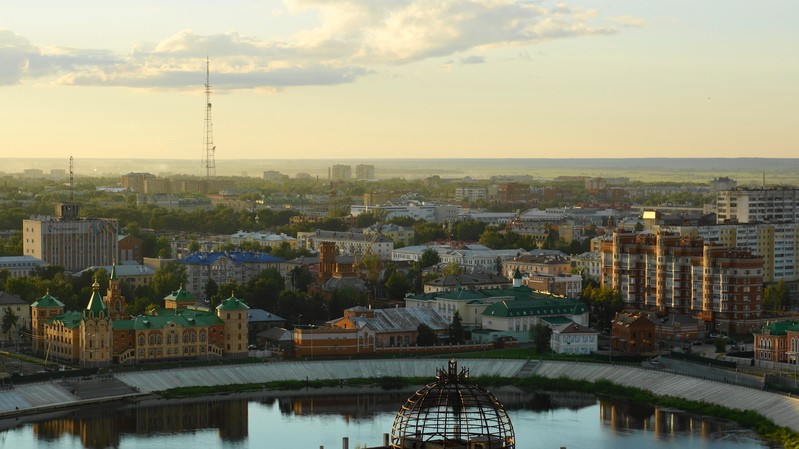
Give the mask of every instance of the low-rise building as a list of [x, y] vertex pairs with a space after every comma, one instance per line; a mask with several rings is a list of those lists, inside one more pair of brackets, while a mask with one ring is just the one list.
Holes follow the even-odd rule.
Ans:
[[523, 284], [531, 288], [535, 291], [573, 298], [580, 298], [582, 294], [582, 275], [563, 273], [553, 274], [533, 273], [523, 278]]
[[244, 243], [257, 243], [263, 247], [278, 248], [282, 246], [285, 242], [290, 248], [296, 248], [298, 240], [283, 233], [279, 234], [270, 233], [252, 232], [239, 231], [229, 236], [230, 243], [234, 245], [240, 245]]
[[156, 270], [151, 266], [139, 264], [122, 264], [118, 265], [92, 266], [74, 274], [75, 277], [79, 277], [88, 272], [89, 273], [102, 269], [109, 273], [115, 270], [116, 274], [120, 281], [125, 282], [129, 287], [134, 288], [151, 284]]
[[4, 256], [0, 258], [0, 270], [8, 270], [10, 277], [19, 277], [30, 276], [35, 268], [47, 265], [44, 260], [31, 256]]
[[476, 272], [456, 275], [445, 275], [424, 283], [424, 293], [428, 293], [457, 290], [461, 289], [470, 290], [507, 288], [511, 286], [512, 282], [506, 278], [490, 272]]
[[611, 346], [613, 351], [619, 351], [626, 354], [636, 354], [651, 353], [657, 351], [656, 330], [655, 322], [651, 321], [648, 315], [639, 313], [628, 313], [627, 312], [617, 314], [612, 323], [612, 339]]
[[552, 351], [558, 354], [590, 354], [596, 352], [598, 348], [598, 333], [588, 327], [572, 322], [570, 323], [551, 325], [552, 332], [550, 342], [550, 347]]
[[310, 232], [298, 232], [298, 239], [303, 247], [315, 251], [319, 251], [321, 244], [326, 242], [335, 244], [339, 253], [346, 255], [358, 255], [373, 254], [383, 260], [390, 260], [394, 246], [394, 241], [387, 237], [377, 234], [369, 234], [353, 232], [348, 232], [317, 230]]
[[783, 364], [797, 365], [799, 358], [799, 323], [795, 320], [770, 322], [753, 332], [754, 338], [754, 362], [757, 367], [774, 368]]

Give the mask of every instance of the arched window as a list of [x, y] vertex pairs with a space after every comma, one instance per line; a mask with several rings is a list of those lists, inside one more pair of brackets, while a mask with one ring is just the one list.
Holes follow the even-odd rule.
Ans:
[[149, 339], [149, 344], [151, 345], [155, 344], [155, 337], [154, 335], [150, 335], [148, 341]]
[[200, 335], [200, 340], [201, 342], [205, 342], [206, 340], [206, 334], [205, 332], [201, 332]]

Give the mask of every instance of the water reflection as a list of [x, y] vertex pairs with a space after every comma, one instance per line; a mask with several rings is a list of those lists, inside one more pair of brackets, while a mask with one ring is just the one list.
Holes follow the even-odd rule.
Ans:
[[[84, 408], [51, 414], [14, 431], [29, 436], [19, 435], [21, 443], [15, 449], [31, 447], [61, 447], [64, 439], [79, 440], [83, 448], [96, 449], [124, 447], [124, 440], [131, 436], [148, 441], [153, 446], [167, 446], [177, 435], [202, 431], [207, 435], [216, 434], [217, 443], [205, 438], [203, 447], [263, 447], [260, 433], [266, 424], [287, 429], [298, 421], [311, 417], [330, 416], [335, 420], [313, 421], [313, 432], [320, 431], [322, 425], [335, 426], [325, 431], [344, 437], [354, 429], [347, 424], [363, 424], [367, 421], [379, 421], [377, 434], [369, 438], [373, 445], [381, 440], [381, 432], [389, 433], [391, 421], [398, 408], [414, 390], [373, 393], [342, 389], [339, 394], [311, 395], [314, 391], [289, 394], [261, 394], [235, 398], [200, 398], [178, 401], [155, 400], [133, 404]], [[511, 387], [493, 389], [494, 393], [511, 413], [520, 447], [538, 446], [542, 433], [551, 432], [560, 433], [557, 447], [565, 445], [562, 436], [566, 433], [581, 433], [586, 438], [600, 438], [593, 447], [635, 447], [618, 443], [621, 435], [642, 434], [636, 443], [655, 448], [657, 440], [695, 444], [697, 439], [702, 440], [701, 447], [723, 447], [707, 444], [720, 436], [738, 429], [734, 424], [644, 404], [615, 400], [597, 399], [594, 395], [581, 393], [530, 393]], [[749, 440], [743, 444], [735, 443], [737, 448], [765, 448], [762, 443]], [[582, 447], [579, 441], [570, 443], [574, 447]], [[555, 425], [565, 425], [569, 428], [557, 429]]]
[[37, 439], [47, 441], [56, 441], [67, 435], [77, 437], [85, 449], [102, 449], [110, 447], [119, 447], [122, 434], [152, 435], [161, 434], [173, 434], [206, 429], [217, 429], [219, 440], [233, 442], [246, 440], [248, 433], [248, 399], [238, 400], [221, 400], [166, 403], [116, 408], [102, 407], [80, 408], [60, 417], [32, 423], [32, 430]]

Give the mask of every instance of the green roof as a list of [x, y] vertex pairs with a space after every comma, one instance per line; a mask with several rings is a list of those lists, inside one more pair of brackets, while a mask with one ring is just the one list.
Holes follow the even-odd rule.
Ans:
[[178, 302], [183, 301], [197, 301], [197, 297], [191, 293], [187, 291], [181, 286], [178, 290], [174, 291], [169, 295], [164, 298], [166, 300], [170, 300]]
[[542, 318], [542, 320], [552, 325], [555, 325], [568, 324], [573, 322], [574, 321], [564, 316], [550, 316], [548, 317]]
[[490, 305], [484, 310], [483, 315], [489, 316], [508, 317], [533, 316], [545, 316], [571, 314], [581, 314], [587, 312], [587, 306], [578, 300], [567, 298], [550, 297], [549, 299], [519, 299], [495, 303]]
[[197, 327], [206, 327], [212, 325], [225, 324], [222, 320], [211, 312], [187, 309], [173, 309], [163, 308], [157, 310], [155, 315], [140, 315], [127, 320], [117, 320], [113, 322], [113, 330], [130, 330], [159, 329], [163, 328], [172, 323], [184, 328]]
[[517, 267], [514, 274], [513, 278], [516, 279], [522, 279], [522, 275], [518, 267]]
[[99, 312], [108, 310], [106, 305], [102, 297], [99, 292], [99, 285], [96, 280], [93, 285], [93, 292], [88, 304], [86, 308], [87, 311]]
[[243, 301], [234, 297], [232, 293], [229, 299], [222, 300], [221, 304], [215, 309], [222, 310], [248, 310], [249, 308]]
[[46, 322], [50, 323], [61, 322], [65, 328], [73, 329], [79, 327], [83, 319], [82, 313], [77, 311], [69, 311], [52, 318]]
[[767, 324], [760, 329], [753, 332], [754, 334], [765, 335], [767, 329], [769, 335], [778, 336], [785, 335], [788, 333], [785, 331], [792, 331], [799, 332], [799, 322], [795, 321], [781, 321]]
[[35, 308], [54, 307], [64, 307], [64, 304], [56, 298], [52, 296], [48, 292], [46, 295], [40, 298], [30, 306]]

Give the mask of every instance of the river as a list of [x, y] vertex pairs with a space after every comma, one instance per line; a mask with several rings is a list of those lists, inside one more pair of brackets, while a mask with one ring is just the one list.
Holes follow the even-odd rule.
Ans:
[[[110, 448], [132, 449], [137, 448], [233, 448], [237, 449], [286, 448], [342, 448], [342, 437], [349, 437], [349, 448], [380, 446], [385, 433], [390, 433], [394, 415], [413, 390], [374, 393], [360, 390], [341, 389], [326, 392], [262, 393], [234, 397], [218, 396], [175, 401], [153, 400], [134, 403], [121, 403], [67, 410], [44, 415], [0, 422], [0, 447], [13, 449]], [[593, 395], [578, 393], [527, 393], [509, 386], [493, 392], [505, 406], [513, 421], [518, 449], [599, 448], [627, 449], [654, 448], [751, 449], [773, 447], [757, 439], [756, 435], [731, 423], [627, 401], [599, 399]]]

